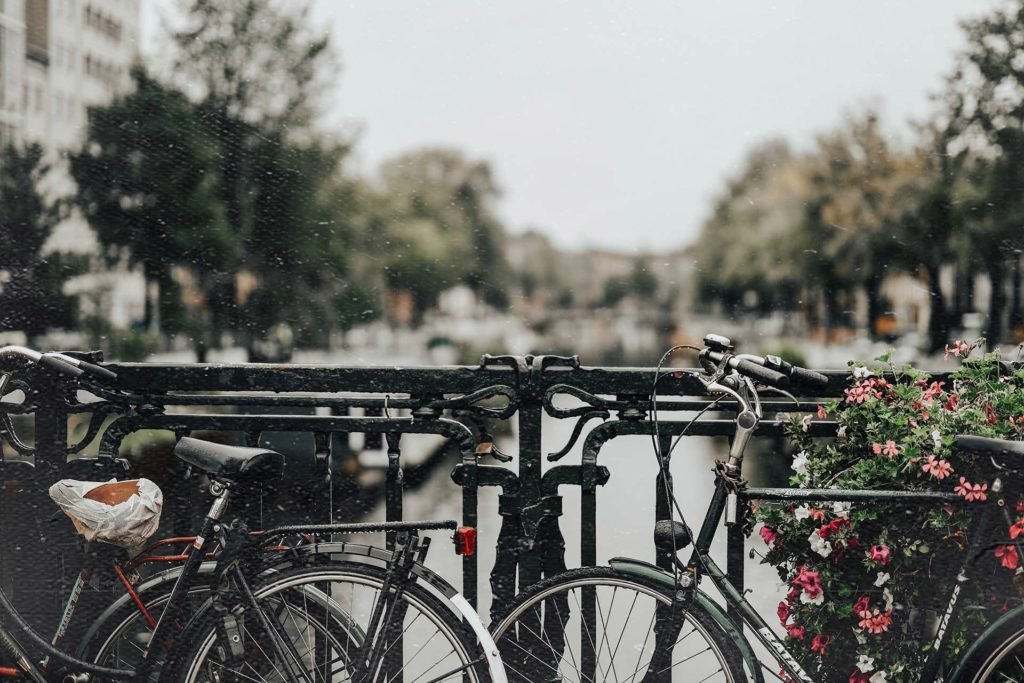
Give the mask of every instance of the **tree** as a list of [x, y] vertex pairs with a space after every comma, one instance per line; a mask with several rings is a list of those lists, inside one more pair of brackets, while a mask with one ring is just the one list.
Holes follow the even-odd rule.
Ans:
[[[282, 321], [294, 330], [300, 343], [322, 339], [334, 326], [338, 314], [350, 316], [352, 298], [363, 300], [365, 296], [345, 278], [347, 251], [352, 241], [353, 197], [339, 174], [348, 146], [325, 136], [315, 128], [326, 73], [335, 72], [327, 35], [311, 31], [307, 5], [278, 3], [271, 0], [194, 0], [186, 7], [184, 27], [173, 35], [178, 47], [176, 75], [185, 84], [198, 83], [199, 118], [218, 148], [218, 197], [225, 208], [225, 220], [240, 244], [239, 267], [248, 286], [239, 289], [236, 277], [225, 291], [226, 302], [231, 304], [230, 324], [247, 347]], [[281, 299], [304, 301], [302, 307], [281, 307]]]
[[[196, 275], [207, 312], [216, 326], [228, 316], [222, 293], [239, 258], [239, 243], [225, 220], [225, 209], [218, 196], [217, 162], [218, 146], [199, 119], [197, 111], [181, 92], [164, 87], [139, 68], [133, 70], [134, 91], [104, 107], [90, 108], [87, 137], [82, 150], [71, 156], [70, 170], [78, 186], [75, 201], [94, 228], [109, 260], [115, 262], [126, 255], [131, 263], [141, 265], [147, 281], [159, 283], [161, 319], [173, 329], [182, 326], [179, 292], [173, 278], [174, 268], [187, 268]], [[147, 297], [147, 321], [152, 316]]]
[[1007, 261], [1013, 258], [1019, 263], [1019, 254], [1024, 244], [1024, 201], [1019, 190], [1024, 184], [1024, 2], [1016, 0], [1012, 5], [962, 24], [967, 43], [958, 60], [958, 69], [950, 76], [946, 99], [946, 112], [955, 135], [948, 146], [951, 151], [967, 150], [973, 159], [964, 167], [971, 186], [965, 190], [966, 226], [972, 248], [979, 257], [991, 281], [992, 291], [989, 303], [987, 338], [993, 344], [1002, 340], [1006, 295]]
[[73, 259], [63, 258], [58, 254], [43, 255], [43, 249], [58, 219], [58, 208], [46, 202], [38, 190], [38, 183], [47, 172], [41, 147], [34, 145], [24, 149], [9, 145], [0, 150], [0, 330], [21, 330], [30, 336], [42, 333], [49, 327], [70, 325], [72, 301], [62, 293], [63, 282], [71, 275], [77, 274]]
[[490, 206], [499, 195], [489, 163], [482, 161], [471, 161], [454, 149], [424, 149], [407, 153], [384, 163], [381, 168], [381, 200], [377, 203], [383, 213], [377, 217], [376, 247], [384, 259], [388, 286], [413, 292], [419, 312], [432, 305], [441, 291], [458, 283], [466, 284], [492, 305], [503, 306], [507, 303], [506, 292], [510, 277], [503, 255], [504, 230]]
[[[184, 87], [197, 85], [202, 89], [198, 99], [214, 110], [221, 110], [226, 117], [246, 122], [264, 130], [305, 134], [316, 118], [322, 93], [326, 91], [322, 78], [333, 62], [327, 33], [310, 31], [309, 5], [292, 2], [286, 5], [268, 0], [192, 0], [185, 8], [184, 26], [173, 35], [178, 48], [175, 72]], [[330, 69], [333, 78], [337, 69]]]

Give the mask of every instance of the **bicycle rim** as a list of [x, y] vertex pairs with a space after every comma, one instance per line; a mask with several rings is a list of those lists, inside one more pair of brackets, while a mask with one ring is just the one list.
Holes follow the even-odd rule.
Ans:
[[[385, 619], [376, 632], [371, 633], [370, 619], [381, 596], [382, 574], [375, 567], [323, 568], [300, 569], [277, 577], [254, 591], [262, 611], [282, 626], [285, 638], [275, 651], [272, 634], [267, 633], [251, 609], [244, 610], [239, 630], [246, 654], [232, 657], [213, 623], [198, 631], [194, 653], [183, 666], [183, 680], [192, 683], [238, 681], [273, 681], [302, 680], [337, 683], [383, 683], [396, 680], [413, 683], [468, 681], [477, 682], [488, 680], [475, 662], [476, 642], [461, 631], [461, 623], [432, 596], [416, 585], [407, 585], [390, 621]], [[360, 653], [377, 653], [369, 662], [360, 659]]]
[[[672, 598], [663, 588], [620, 575], [608, 569], [593, 568], [574, 571], [541, 583], [521, 596], [494, 630], [494, 636], [502, 655], [510, 682], [564, 681], [570, 683], [602, 681], [632, 683], [641, 681], [676, 682], [732, 682], [745, 680], [739, 656], [734, 645], [708, 615], [692, 604], [684, 610], [685, 619], [670, 645], [670, 656], [649, 672], [657, 647], [656, 623], [672, 606]], [[591, 617], [587, 617], [588, 604], [592, 606]]]

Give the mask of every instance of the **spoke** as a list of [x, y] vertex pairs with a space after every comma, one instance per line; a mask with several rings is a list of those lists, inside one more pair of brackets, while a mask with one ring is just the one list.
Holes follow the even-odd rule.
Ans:
[[[283, 681], [288, 679], [284, 676], [283, 676], [277, 666], [271, 658], [267, 656], [266, 652], [259, 643], [257, 639], [253, 638], [251, 633], [246, 627], [245, 632], [249, 637], [249, 638], [260, 651], [281, 678]], [[255, 672], [255, 668], [250, 664], [249, 665]]]
[[657, 615], [657, 609], [652, 611], [652, 616], [647, 628], [645, 638], [639, 654], [637, 658], [637, 664], [633, 674], [626, 682], [627, 683], [632, 680], [634, 680], [639, 673], [643, 654], [646, 650], [646, 646], [653, 631]]
[[[534, 653], [520, 645], [519, 643], [514, 640], [506, 644], [517, 648], [530, 657], [534, 659], [543, 666], [557, 675], [561, 675], [559, 669], [552, 666], [538, 657]], [[521, 623], [520, 628], [524, 628], [532, 633], [533, 631]], [[583, 673], [578, 670], [577, 670], [578, 673]], [[587, 679], [592, 681], [594, 679]]]
[[[551, 599], [550, 601], [555, 610], [556, 616], [562, 630], [563, 640], [564, 646], [568, 653], [576, 671], [582, 675], [581, 667], [577, 663], [570, 642], [565, 636], [565, 627], [569, 622], [570, 615], [563, 616], [560, 611], [557, 600]], [[556, 659], [560, 661], [561, 656], [556, 653]]]
[[[578, 598], [573, 592], [574, 601], [575, 600], [580, 613], [580, 620], [583, 627], [581, 630], [581, 636], [584, 629], [588, 639], [595, 652], [597, 651], [597, 647], [590, 632], [589, 626], [587, 624], [583, 614], [583, 610]], [[600, 669], [600, 662], [595, 659], [595, 665], [597, 669]], [[602, 678], [607, 678], [607, 672], [600, 671]]]
[[[608, 631], [607, 620], [601, 608], [601, 603], [599, 595], [597, 591], [597, 587], [595, 587], [595, 602], [597, 609], [597, 613], [601, 620], [603, 637], [601, 640], [601, 649], [604, 649], [605, 645], [608, 641]], [[613, 656], [609, 663], [609, 667], [617, 683], [619, 682]], [[613, 587], [613, 593], [611, 603], [608, 610], [610, 615], [617, 593], [617, 587]], [[600, 661], [600, 650], [595, 656]], [[611, 650], [610, 644], [607, 649]]]
[[[613, 661], [615, 658], [620, 647], [629, 622], [631, 618], [637, 602], [640, 596], [640, 592], [635, 590], [633, 592], [634, 596], [621, 631], [618, 642], [616, 644], [611, 656]], [[647, 636], [645, 636], [644, 647], [646, 646]], [[642, 655], [643, 649], [640, 650]]]

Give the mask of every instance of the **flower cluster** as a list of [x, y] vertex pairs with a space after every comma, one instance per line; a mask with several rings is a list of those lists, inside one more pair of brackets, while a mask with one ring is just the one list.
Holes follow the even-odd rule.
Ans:
[[[791, 463], [791, 484], [800, 488], [941, 491], [962, 496], [967, 507], [911, 507], [897, 502], [761, 505], [755, 511], [756, 529], [768, 549], [763, 560], [776, 568], [788, 591], [776, 610], [789, 647], [824, 680], [876, 683], [916, 682], [931, 639], [929, 615], [944, 607], [966, 545], [970, 505], [1009, 494], [992, 485], [997, 474], [990, 462], [955, 451], [953, 436], [963, 433], [1024, 440], [1024, 371], [1010, 372], [995, 356], [971, 357], [979, 345], [958, 341], [947, 347], [948, 356], [961, 359], [961, 367], [946, 379], [936, 379], [911, 368], [886, 367], [887, 372], [852, 363], [850, 384], [841, 399], [817, 407], [816, 414], [791, 418], [786, 430], [798, 450]], [[997, 598], [960, 597], [1004, 611], [1021, 599], [1013, 587], [1014, 576], [1024, 573], [1024, 504], [1011, 505], [1006, 509], [1017, 510], [1017, 518], [1007, 530], [1006, 542], [995, 545], [982, 561], [981, 570], [991, 574], [985, 590], [1000, 592]], [[974, 610], [951, 638], [952, 654], [964, 647], [975, 628], [995, 617]], [[812, 438], [809, 426], [813, 420], [835, 420], [836, 439]]]

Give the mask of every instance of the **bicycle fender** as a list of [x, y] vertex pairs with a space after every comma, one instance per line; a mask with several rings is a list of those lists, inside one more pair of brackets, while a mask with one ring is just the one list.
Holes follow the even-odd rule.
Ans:
[[474, 631], [487, 659], [490, 676], [493, 683], [507, 683], [506, 673], [497, 647], [488, 631], [483, 625], [477, 613], [461, 594], [457, 594], [450, 599], [450, 603], [453, 605]]
[[[755, 683], [765, 683], [760, 662], [754, 654], [749, 642], [728, 616], [721, 606], [700, 589], [692, 590], [694, 603], [704, 610], [721, 627], [737, 646], [743, 659], [752, 675]], [[609, 563], [612, 569], [621, 573], [646, 579], [659, 583], [671, 589], [677, 588], [672, 574], [654, 565], [642, 561], [625, 558], [613, 558]]]
[[[984, 632], [978, 637], [973, 642], [959, 659], [951, 676], [944, 683], [958, 683], [964, 674], [971, 673], [965, 668], [968, 661], [978, 652], [984, 652], [990, 645], [990, 640], [1006, 623], [1024, 619], [1024, 604], [1010, 610], [1001, 617], [988, 626]], [[943, 679], [938, 679], [942, 683]]]

